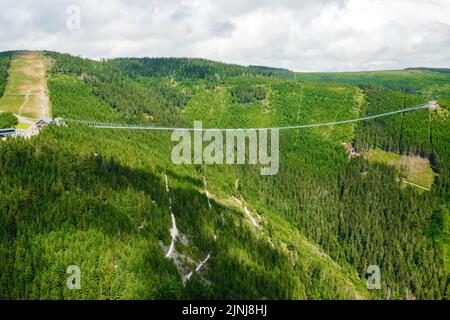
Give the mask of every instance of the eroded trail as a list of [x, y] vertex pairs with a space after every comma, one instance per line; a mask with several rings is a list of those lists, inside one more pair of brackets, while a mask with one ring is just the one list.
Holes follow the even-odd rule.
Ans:
[[200, 263], [196, 266], [195, 271], [191, 271], [190, 273], [186, 275], [184, 279], [185, 281], [190, 280], [190, 279], [194, 273], [195, 272], [200, 272], [202, 269], [206, 264], [210, 258], [211, 256], [211, 251], [206, 257], [204, 260], [200, 261]]
[[209, 192], [207, 188], [206, 178], [204, 176], [203, 179], [205, 190], [205, 192], [208, 204], [209, 210], [211, 210], [211, 207], [210, 196]]
[[[195, 271], [197, 273], [199, 272], [203, 269], [210, 258], [212, 252], [210, 251], [204, 259], [198, 263], [194, 270], [190, 272], [183, 278], [184, 282], [189, 281]], [[212, 210], [211, 199], [209, 192], [207, 188], [206, 178], [204, 176], [203, 178], [204, 186], [209, 210]], [[214, 240], [218, 240], [216, 236]]]
[[30, 95], [30, 94], [29, 90], [24, 97], [24, 99], [19, 109], [19, 115], [23, 114], [25, 106], [28, 104]]
[[[241, 200], [233, 196], [232, 199], [239, 204], [242, 208], [244, 212], [250, 220], [252, 222], [253, 226], [258, 228], [262, 226], [258, 223], [258, 222], [253, 216], [253, 215], [250, 211], [243, 203]], [[260, 218], [256, 213], [258, 220], [260, 220]]]
[[[189, 240], [187, 236], [179, 231], [176, 224], [176, 219], [175, 215], [173, 211], [173, 206], [172, 199], [170, 193], [169, 183], [168, 179], [167, 174], [164, 174], [165, 180], [165, 188], [168, 195], [169, 206], [169, 210], [171, 215], [172, 225], [170, 229], [170, 233], [172, 239], [168, 249], [165, 255], [166, 258], [172, 259], [180, 272], [183, 283], [186, 283], [192, 276], [196, 272], [200, 272], [205, 266], [211, 256], [211, 252], [209, 252], [206, 258], [198, 262], [189, 256], [177, 251], [176, 245], [178, 241], [183, 246], [189, 246]], [[209, 205], [209, 209], [211, 209], [211, 206], [208, 200]], [[193, 264], [196, 267], [192, 267]]]
[[171, 257], [174, 251], [177, 238], [179, 234], [179, 232], [176, 225], [176, 219], [172, 209], [172, 201], [170, 196], [170, 192], [169, 188], [167, 175], [165, 173], [166, 192], [168, 193], [169, 203], [169, 208], [171, 215], [172, 222], [172, 226], [170, 230], [170, 232], [172, 239], [171, 243], [168, 250], [166, 254], [166, 257]]

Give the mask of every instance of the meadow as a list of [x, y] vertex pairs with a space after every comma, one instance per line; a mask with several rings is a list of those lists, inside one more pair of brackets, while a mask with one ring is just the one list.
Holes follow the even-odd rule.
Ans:
[[11, 112], [18, 115], [34, 119], [38, 119], [50, 116], [50, 107], [43, 97], [47, 95], [46, 77], [47, 69], [50, 65], [50, 60], [45, 58], [42, 53], [36, 52], [15, 52], [11, 54], [8, 64], [7, 75], [3, 75], [7, 80], [2, 97], [0, 97], [0, 111], [7, 112]]

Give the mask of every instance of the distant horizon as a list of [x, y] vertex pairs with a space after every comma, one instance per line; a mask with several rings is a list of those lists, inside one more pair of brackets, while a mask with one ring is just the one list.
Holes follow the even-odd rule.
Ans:
[[311, 71], [303, 70], [298, 70], [281, 67], [282, 66], [251, 64], [244, 64], [232, 62], [217, 60], [210, 58], [198, 56], [143, 56], [125, 56], [103, 57], [91, 57], [73, 53], [47, 49], [14, 49], [12, 50], [6, 50], [0, 51], [0, 53], [11, 52], [56, 52], [62, 54], [67, 54], [73, 56], [96, 61], [119, 59], [157, 59], [161, 58], [170, 59], [199, 59], [231, 65], [237, 65], [247, 67], [265, 67], [273, 69], [287, 70], [296, 73], [353, 73], [376, 72], [408, 71], [408, 69], [450, 69], [450, 66], [433, 67], [427, 66], [412, 66], [402, 67], [398, 69], [365, 69], [357, 70], [335, 71], [325, 71], [315, 70]]

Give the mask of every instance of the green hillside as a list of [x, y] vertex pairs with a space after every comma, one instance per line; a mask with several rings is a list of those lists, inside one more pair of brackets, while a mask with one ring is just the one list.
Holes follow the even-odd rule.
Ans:
[[308, 81], [333, 82], [340, 83], [344, 83], [352, 85], [376, 85], [404, 92], [425, 96], [426, 98], [439, 99], [444, 99], [450, 102], [450, 73], [445, 71], [450, 69], [414, 68], [410, 68], [403, 70], [364, 72], [325, 73], [297, 73], [297, 79]]
[[4, 52], [0, 53], [0, 98], [3, 94], [5, 89], [7, 79], [8, 71], [10, 63], [11, 55], [9, 52]]
[[[403, 299], [448, 299], [450, 295], [448, 185], [449, 120], [445, 94], [440, 89], [449, 82], [426, 76], [416, 87], [415, 70], [409, 78], [402, 70], [402, 81], [418, 90], [404, 92], [388, 74], [367, 86], [345, 79], [322, 80], [311, 76], [292, 80], [286, 70], [229, 65], [198, 59], [122, 59], [94, 61], [46, 51], [53, 63], [47, 77], [53, 117], [120, 123], [192, 127], [194, 120], [203, 120], [203, 127], [240, 128], [281, 126], [337, 121], [399, 109], [434, 99], [439, 100], [440, 108], [414, 112], [366, 122], [280, 132], [280, 172], [273, 176], [261, 176], [258, 165], [173, 165], [170, 155], [175, 143], [170, 140], [170, 132], [98, 129], [68, 122], [68, 126], [51, 125], [32, 139], [7, 139], [0, 146], [0, 299]], [[401, 185], [399, 168], [358, 156], [350, 158], [342, 143], [352, 143], [358, 153], [381, 147], [385, 151], [428, 158], [436, 178], [429, 192], [418, 192], [414, 187]], [[366, 267], [378, 264], [382, 274], [382, 290], [368, 290], [366, 286]], [[72, 264], [81, 268], [82, 290], [67, 290], [66, 270]], [[172, 240], [170, 201], [182, 239], [176, 242], [174, 259], [164, 257]], [[186, 275], [211, 254], [203, 270], [186, 280]]]

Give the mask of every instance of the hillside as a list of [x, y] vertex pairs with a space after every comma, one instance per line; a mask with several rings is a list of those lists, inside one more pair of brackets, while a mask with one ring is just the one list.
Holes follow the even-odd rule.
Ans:
[[[51, 125], [32, 139], [10, 139], [0, 144], [0, 299], [226, 299], [448, 299], [450, 295], [449, 274], [448, 150], [449, 138], [448, 98], [444, 89], [450, 82], [427, 71], [400, 71], [394, 74], [378, 74], [366, 82], [345, 76], [332, 78], [302, 75], [292, 80], [287, 70], [229, 65], [198, 59], [120, 59], [95, 61], [52, 52], [38, 53], [43, 61], [53, 61], [46, 78], [53, 117], [154, 126], [192, 127], [194, 120], [202, 120], [204, 127], [239, 128], [284, 126], [352, 119], [437, 100], [441, 108], [422, 110], [361, 123], [280, 132], [280, 172], [273, 176], [261, 176], [257, 165], [173, 165], [170, 155], [175, 143], [170, 140], [170, 132], [100, 129], [68, 122], [68, 126]], [[387, 152], [426, 159], [436, 177], [427, 193], [402, 184], [400, 170], [394, 166], [358, 156], [349, 158], [343, 143], [352, 143], [358, 154], [379, 148]], [[367, 290], [365, 279], [368, 265], [379, 265], [382, 272], [382, 290]], [[0, 54], [0, 86], [8, 87], [14, 73], [9, 54]], [[82, 290], [67, 290], [66, 271], [68, 265], [78, 265], [82, 273]], [[188, 276], [203, 261], [207, 261], [200, 271]], [[169, 254], [172, 239], [176, 239], [173, 254]], [[180, 234], [173, 236], [174, 221]], [[402, 90], [405, 83], [415, 90]]]
[[10, 65], [10, 58], [11, 54], [8, 52], [4, 52], [0, 53], [0, 94], [2, 97], [5, 89], [7, 77], [7, 73]]
[[50, 118], [51, 110], [48, 94], [48, 90], [46, 80], [47, 71], [51, 64], [51, 60], [43, 56], [43, 53], [33, 52], [14, 52], [9, 57], [7, 74], [3, 78], [8, 80], [5, 86], [3, 94], [0, 98], [0, 112], [6, 112], [14, 114], [18, 119], [18, 128], [23, 129], [29, 128], [33, 123], [40, 119]]
[[361, 85], [373, 85], [380, 86], [403, 92], [420, 95], [424, 96], [428, 98], [445, 100], [448, 106], [450, 99], [450, 76], [449, 69], [427, 68], [410, 68], [403, 70], [364, 72], [325, 73], [296, 73], [297, 79], [308, 81], [333, 82], [360, 86]]

